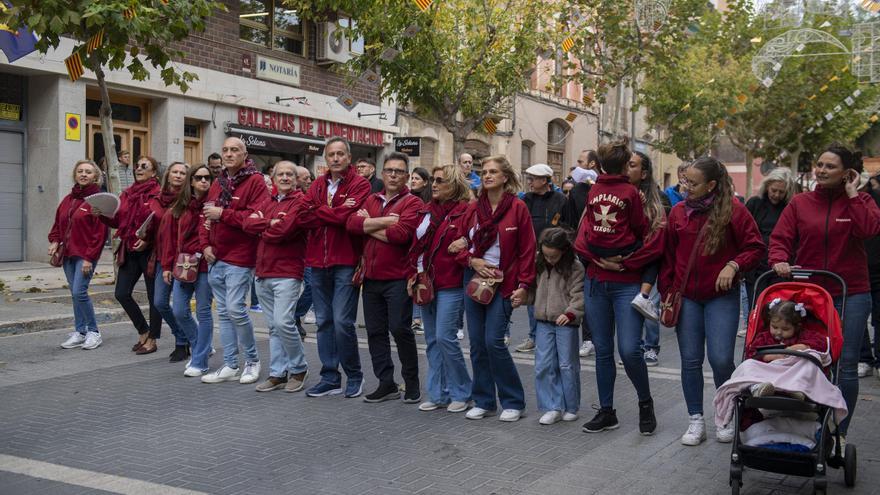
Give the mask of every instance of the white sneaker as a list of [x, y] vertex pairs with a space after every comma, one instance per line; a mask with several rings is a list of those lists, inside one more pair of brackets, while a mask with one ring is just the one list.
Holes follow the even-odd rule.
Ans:
[[421, 411], [433, 411], [438, 409], [444, 405], [442, 404], [435, 403], [431, 401], [426, 401], [421, 403], [417, 408]]
[[720, 443], [729, 443], [733, 441], [734, 435], [734, 428], [729, 424], [720, 427], [716, 427], [716, 440]]
[[239, 382], [242, 384], [250, 384], [255, 383], [258, 379], [261, 371], [261, 367], [259, 362], [247, 362], [241, 375]]
[[579, 351], [579, 357], [586, 357], [594, 353], [594, 344], [589, 340], [585, 340], [582, 344]]
[[514, 422], [519, 420], [521, 416], [522, 411], [514, 409], [506, 409], [502, 411], [500, 417], [499, 415], [499, 420], [505, 422]]
[[689, 425], [687, 431], [681, 436], [681, 444], [689, 446], [696, 446], [706, 440], [706, 430], [704, 418], [702, 414], [697, 414], [689, 416]]
[[458, 413], [466, 411], [470, 403], [462, 401], [452, 401], [447, 407], [447, 412], [454, 413]]
[[315, 324], [316, 322], [316, 317], [314, 311], [310, 308], [305, 315], [304, 314], [303, 323], [308, 324]]
[[747, 333], [747, 327], [741, 327], [737, 332], [737, 337], [745, 337]]
[[631, 306], [645, 318], [655, 321], [659, 321], [659, 316], [655, 307], [651, 300], [645, 297], [639, 292], [631, 302]]
[[539, 424], [544, 425], [551, 425], [556, 423], [561, 420], [562, 416], [561, 411], [551, 410], [543, 414], [539, 420]]
[[531, 338], [527, 338], [519, 345], [515, 347], [515, 352], [525, 353], [529, 353], [534, 352], [536, 346], [534, 342]]
[[565, 412], [562, 416], [562, 421], [566, 422], [570, 422], [578, 420], [579, 416], [577, 413]]
[[205, 372], [199, 369], [191, 367], [187, 367], [184, 372], [184, 376], [189, 377], [198, 377], [202, 376], [206, 373]]
[[474, 407], [467, 411], [465, 415], [466, 419], [477, 420], [484, 419], [485, 417], [493, 415], [494, 413], [493, 411], [489, 411], [478, 407]]
[[870, 376], [872, 371], [872, 366], [867, 363], [858, 362], [858, 377], [860, 378]]
[[456, 334], [457, 339], [459, 340], [463, 340], [464, 338], [464, 334], [463, 329], [459, 329]]
[[239, 380], [241, 371], [237, 368], [234, 369], [224, 365], [224, 366], [217, 370], [201, 377], [201, 382], [211, 384], [216, 383], [220, 383], [228, 381], [235, 381]]
[[102, 338], [100, 333], [96, 332], [88, 331], [85, 337], [85, 340], [82, 347], [85, 350], [92, 350], [98, 348], [102, 343]]
[[85, 335], [75, 331], [68, 334], [68, 339], [61, 344], [61, 347], [65, 349], [70, 349], [82, 346], [86, 339]]

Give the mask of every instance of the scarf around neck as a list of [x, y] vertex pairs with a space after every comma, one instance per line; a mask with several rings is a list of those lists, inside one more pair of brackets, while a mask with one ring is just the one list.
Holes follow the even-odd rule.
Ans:
[[689, 218], [695, 213], [703, 213], [709, 210], [713, 204], [716, 197], [715, 191], [713, 191], [699, 198], [693, 199], [695, 198], [688, 197], [684, 200], [685, 204], [685, 213], [687, 218]]
[[477, 200], [476, 210], [478, 226], [473, 236], [474, 252], [474, 257], [480, 258], [489, 250], [496, 241], [498, 237], [498, 224], [511, 207], [516, 196], [508, 192], [503, 193], [502, 199], [493, 213], [487, 192], [483, 192]]
[[92, 183], [85, 186], [81, 186], [77, 184], [73, 185], [70, 195], [75, 199], [84, 199], [89, 196], [100, 192], [100, 187], [96, 184]]
[[219, 197], [217, 201], [217, 205], [223, 208], [227, 208], [231, 203], [234, 189], [250, 176], [259, 173], [253, 161], [248, 158], [242, 168], [237, 171], [232, 177], [229, 177], [228, 170], [224, 168], [219, 175], [218, 180], [221, 190]]
[[421, 238], [417, 239], [413, 247], [410, 251], [411, 261], [413, 266], [417, 266], [417, 261], [419, 256], [424, 255], [424, 266], [429, 266], [431, 254], [428, 251], [433, 244], [434, 238], [438, 227], [461, 202], [455, 201], [437, 202], [439, 201], [431, 201], [427, 206], [428, 211], [431, 215], [428, 227], [425, 233]]

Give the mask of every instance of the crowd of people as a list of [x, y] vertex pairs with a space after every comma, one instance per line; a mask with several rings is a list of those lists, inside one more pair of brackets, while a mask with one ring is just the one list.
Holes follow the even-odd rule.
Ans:
[[[482, 158], [480, 175], [473, 170], [473, 156], [464, 153], [457, 164], [411, 169], [407, 154], [386, 153], [380, 171], [369, 157], [353, 161], [348, 141], [331, 137], [323, 148], [327, 172], [313, 179], [308, 170], [289, 161], [276, 162], [267, 177], [258, 170], [240, 139], [230, 136], [204, 166], [173, 162], [161, 171], [157, 160], [144, 155], [120, 173], [131, 178], [116, 212], [105, 212], [87, 202], [103, 186], [103, 170], [88, 159], [75, 163], [72, 192], [58, 206], [48, 253], [66, 273], [73, 302], [75, 327], [61, 347], [96, 349], [102, 342], [87, 289], [110, 229], [115, 229], [116, 295], [138, 335], [131, 352], [142, 355], [156, 352], [164, 320], [176, 340], [171, 361], [187, 361], [183, 374], [210, 384], [234, 381], [256, 385], [256, 392], [305, 390], [307, 397], [343, 395], [373, 402], [401, 399], [423, 411], [443, 409], [476, 421], [497, 413], [501, 421], [518, 421], [526, 407], [525, 389], [508, 347], [512, 310], [527, 307], [530, 334], [514, 351], [535, 353], [535, 387], [541, 424], [578, 420], [581, 406], [580, 357], [595, 353], [598, 408], [582, 430], [595, 433], [620, 427], [614, 401], [616, 375], [615, 350], [638, 398], [638, 429], [647, 436], [657, 429], [648, 368], [659, 363], [660, 321], [676, 330], [688, 424], [681, 443], [695, 446], [706, 440], [702, 368], [707, 356], [716, 389], [730, 379], [735, 369], [734, 352], [745, 292], [754, 295], [756, 274], [770, 269], [787, 278], [794, 266], [836, 271], [848, 284], [844, 309], [841, 291], [829, 288], [845, 318], [840, 388], [850, 415], [840, 426], [844, 436], [856, 404], [859, 375], [880, 363], [870, 344], [867, 321], [880, 315], [880, 266], [865, 251], [880, 254], [880, 187], [864, 173], [861, 155], [837, 144], [827, 148], [814, 164], [815, 189], [801, 192], [787, 169], [776, 169], [764, 179], [758, 195], [745, 203], [736, 194], [725, 164], [706, 156], [678, 168], [679, 183], [663, 191], [656, 182], [651, 159], [620, 141], [583, 151], [562, 189], [552, 184], [553, 168], [541, 163], [529, 167], [521, 176], [502, 155]], [[378, 385], [366, 395], [356, 330], [359, 298], [362, 302], [370, 360]], [[269, 327], [269, 366], [263, 373], [247, 294], [256, 299]], [[306, 363], [301, 319], [314, 308], [319, 369]], [[214, 351], [212, 303], [216, 306], [223, 363], [211, 371], [208, 360]], [[415, 335], [425, 335], [428, 370], [420, 375]], [[142, 276], [150, 305], [146, 317], [132, 294]], [[716, 424], [716, 440], [732, 441], [734, 426]], [[469, 340], [470, 370], [459, 343], [465, 327]], [[396, 379], [391, 340], [395, 342], [402, 384]]]

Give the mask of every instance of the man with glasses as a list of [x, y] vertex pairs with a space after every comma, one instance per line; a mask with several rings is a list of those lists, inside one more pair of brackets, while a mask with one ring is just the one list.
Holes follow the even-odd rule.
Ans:
[[409, 250], [423, 204], [407, 187], [409, 162], [406, 154], [395, 152], [386, 156], [382, 169], [383, 191], [370, 195], [360, 210], [347, 220], [347, 230], [354, 235], [363, 236], [364, 246], [362, 266], [364, 307], [371, 309], [364, 314], [373, 371], [379, 382], [378, 388], [364, 397], [364, 401], [373, 403], [400, 398], [400, 391], [394, 379], [394, 365], [391, 356], [389, 333], [393, 336], [402, 368], [401, 372], [405, 387], [404, 403], [418, 403], [421, 399], [416, 342], [411, 326], [412, 314], [412, 301], [407, 292], [408, 265], [401, 261], [407, 259]]
[[369, 181], [371, 185], [371, 193], [380, 192], [384, 186], [383, 181], [375, 175], [376, 170], [375, 163], [372, 159], [364, 157], [357, 160], [356, 165], [357, 173]]
[[468, 153], [463, 153], [459, 156], [458, 163], [466, 178], [469, 180], [471, 189], [477, 191], [481, 185], [481, 180], [478, 174], [472, 170], [473, 162], [474, 160], [472, 155]]
[[[553, 169], [547, 164], [535, 164], [525, 170], [525, 180], [529, 191], [525, 195], [523, 199], [531, 215], [533, 228], [537, 240], [545, 228], [560, 226], [573, 227], [563, 222], [563, 212], [567, 202], [567, 197], [563, 193], [553, 190], [552, 181]], [[534, 306], [527, 306], [530, 326], [529, 337], [514, 349], [518, 352], [534, 352], [535, 344], [536, 321], [534, 315]]]

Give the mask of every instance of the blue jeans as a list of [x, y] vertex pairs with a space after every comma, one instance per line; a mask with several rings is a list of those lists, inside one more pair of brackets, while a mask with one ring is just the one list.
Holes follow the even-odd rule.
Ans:
[[84, 335], [89, 331], [98, 332], [98, 330], [93, 305], [88, 293], [89, 286], [94, 269], [89, 275], [83, 275], [82, 271], [83, 259], [78, 257], [64, 257], [62, 267], [66, 277], [71, 295], [74, 313], [75, 331]]
[[224, 365], [237, 370], [239, 363], [239, 343], [244, 353], [246, 362], [254, 363], [259, 361], [255, 340], [253, 325], [246, 306], [246, 299], [253, 275], [253, 269], [232, 265], [218, 260], [210, 269], [209, 279], [216, 303], [219, 322], [220, 337], [224, 350]]
[[[174, 280], [172, 293], [173, 305], [173, 314], [190, 343], [192, 360], [190, 366], [203, 371], [208, 371], [208, 358], [212, 348], [213, 330], [213, 318], [211, 308], [213, 294], [208, 278], [208, 273], [200, 273], [194, 283], [186, 283]], [[197, 322], [193, 320], [191, 310], [190, 301], [195, 294]]]
[[[470, 354], [473, 372], [472, 398], [477, 407], [491, 411], [496, 409], [496, 393], [503, 409], [523, 410], [525, 406], [525, 399], [523, 387], [515, 365], [508, 349], [504, 342], [504, 337], [512, 311], [510, 299], [504, 299], [499, 291], [488, 305], [479, 304], [468, 297], [463, 298], [470, 344]], [[468, 283], [475, 272], [469, 269], [465, 271], [464, 280]]]
[[697, 302], [683, 297], [676, 332], [681, 358], [681, 368], [682, 386], [689, 415], [703, 414], [703, 399], [704, 381], [702, 369], [706, 352], [712, 371], [716, 389], [729, 379], [735, 368], [734, 359], [734, 351], [739, 320], [740, 302], [740, 291], [737, 286], [725, 293], [712, 299]]
[[[870, 293], [847, 295], [843, 324], [843, 346], [839, 362], [839, 371], [838, 384], [850, 414], [840, 424], [840, 432], [845, 436], [857, 403], [859, 388], [858, 365], [865, 325], [871, 313], [872, 302]], [[834, 297], [835, 307], [840, 311], [841, 297]]]
[[740, 282], [740, 297], [739, 328], [746, 328], [748, 324], [750, 304], [745, 282]]
[[421, 320], [422, 318], [422, 311], [420, 306], [416, 304], [413, 304], [412, 316], [413, 320]]
[[437, 404], [447, 404], [451, 401], [467, 402], [471, 396], [472, 382], [457, 337], [459, 308], [463, 307], [463, 288], [436, 290], [434, 301], [421, 307], [425, 339], [427, 346], [426, 352], [428, 363], [426, 386], [429, 400]]
[[529, 323], [529, 333], [528, 338], [535, 342], [536, 336], [537, 322], [535, 318], [533, 305], [526, 306]]
[[270, 332], [269, 346], [270, 352], [270, 376], [281, 378], [285, 377], [289, 374], [297, 374], [307, 371], [307, 365], [301, 340], [296, 324], [294, 310], [303, 286], [302, 281], [291, 278], [258, 278], [256, 280], [256, 289]]
[[640, 291], [640, 283], [602, 282], [586, 277], [584, 283], [585, 305], [585, 313], [589, 318], [596, 355], [596, 374], [600, 406], [606, 408], [613, 408], [614, 386], [617, 372], [614, 360], [614, 336], [616, 327], [618, 352], [623, 363], [626, 374], [635, 388], [640, 402], [651, 399], [648, 373], [640, 343], [644, 318], [631, 305], [632, 300]]
[[311, 278], [311, 267], [306, 267], [304, 271], [303, 282], [304, 287], [301, 295], [296, 304], [295, 311], [295, 316], [297, 323], [305, 315], [312, 306], [313, 300], [312, 295]]
[[154, 305], [164, 321], [168, 324], [175, 338], [175, 342], [176, 346], [186, 346], [188, 343], [191, 347], [193, 342], [189, 341], [188, 337], [181, 328], [173, 313], [171, 305], [172, 288], [173, 284], [166, 284], [162, 275], [162, 268], [157, 261], [155, 272], [154, 295]]
[[[644, 338], [641, 342], [640, 347], [645, 351], [652, 349], [658, 353], [660, 349], [660, 326], [658, 321], [648, 319], [644, 319]], [[650, 294], [650, 300], [653, 306], [659, 313], [660, 295], [655, 284], [652, 288]]]
[[578, 354], [580, 341], [579, 327], [571, 326], [560, 326], [544, 321], [537, 322], [535, 361], [535, 387], [539, 411], [562, 411], [577, 414], [580, 404], [580, 359]]
[[317, 327], [318, 353], [322, 363], [321, 374], [321, 381], [334, 386], [341, 385], [341, 375], [337, 368], [341, 365], [349, 380], [363, 380], [363, 374], [361, 368], [355, 324], [357, 312], [359, 290], [350, 283], [356, 267], [350, 266], [334, 266], [327, 268], [312, 268], [312, 291]]

